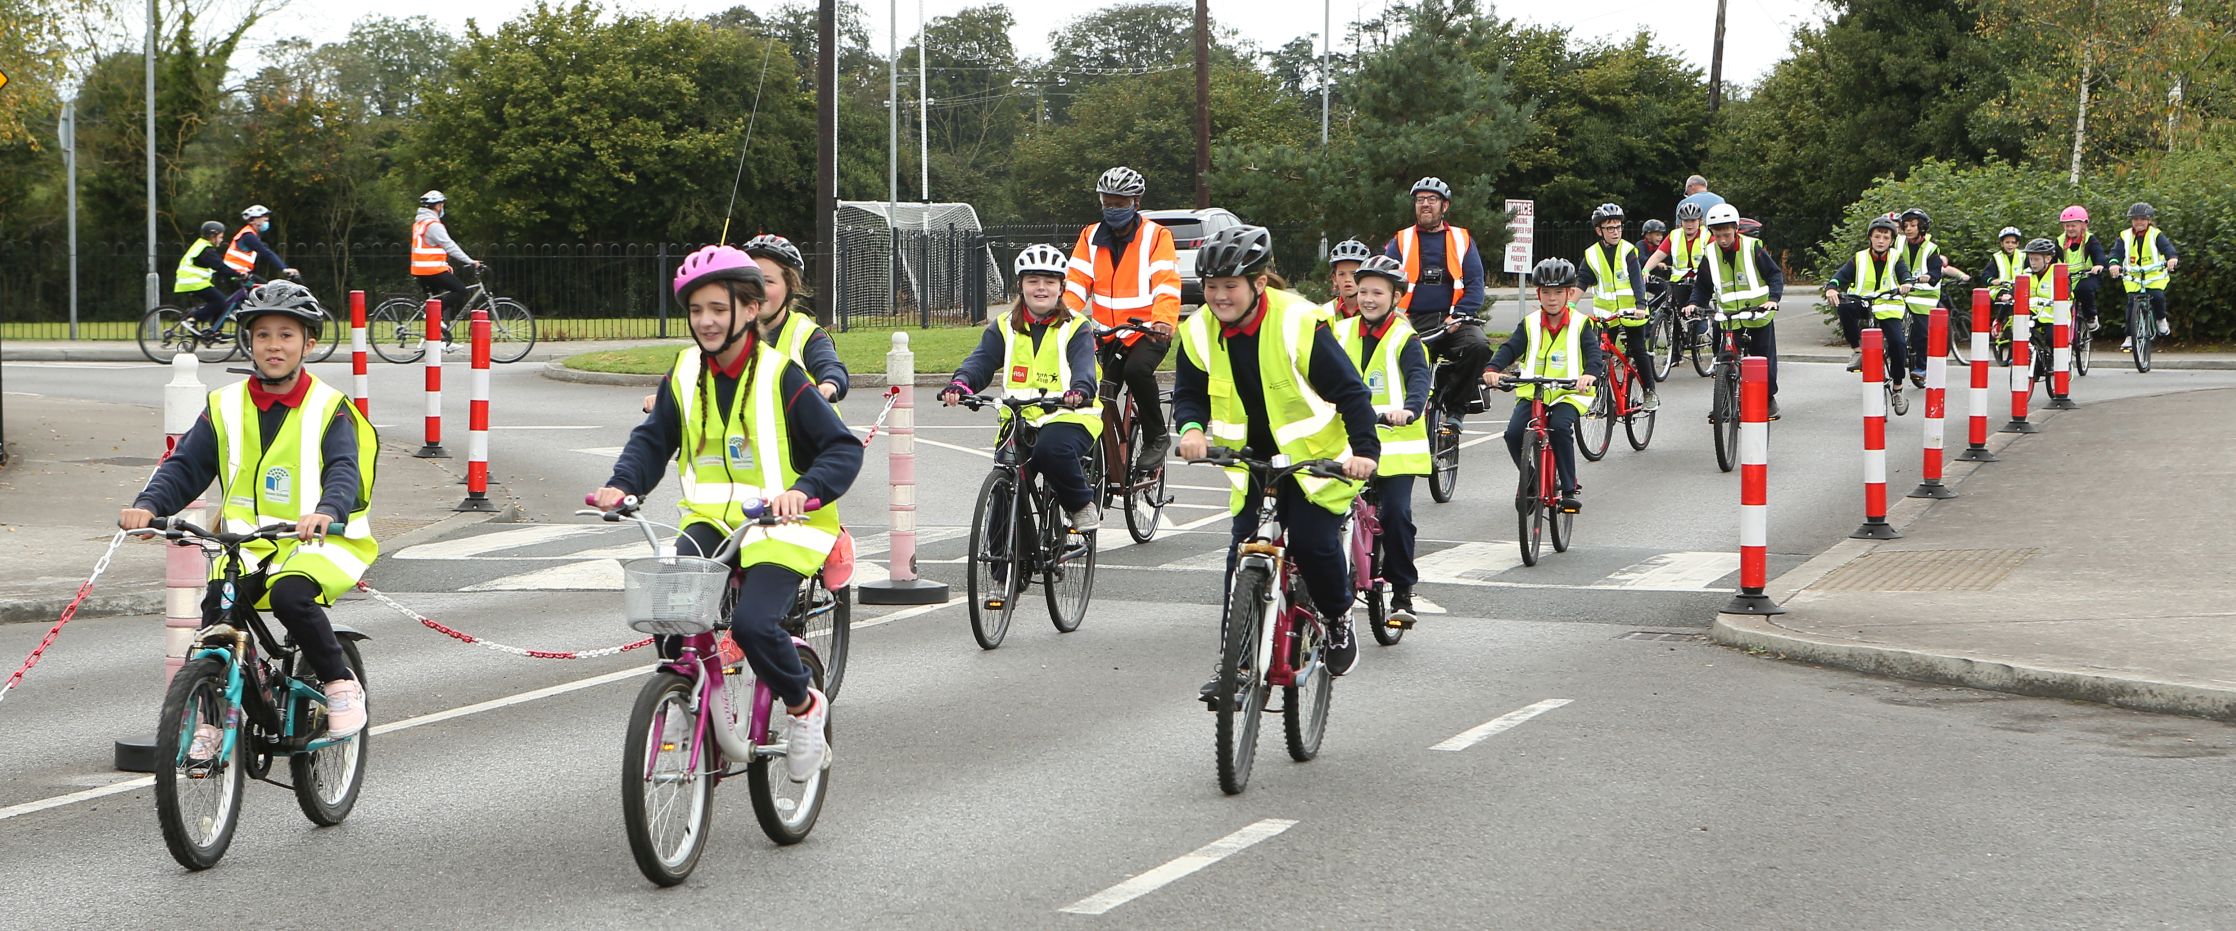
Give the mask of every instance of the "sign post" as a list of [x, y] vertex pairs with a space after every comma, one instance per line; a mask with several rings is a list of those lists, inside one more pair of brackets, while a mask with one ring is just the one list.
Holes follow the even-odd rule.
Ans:
[[1523, 316], [1527, 315], [1526, 275], [1534, 264], [1534, 201], [1510, 199], [1505, 202], [1505, 208], [1513, 216], [1508, 224], [1511, 237], [1505, 249], [1504, 272], [1517, 275], [1517, 302]]

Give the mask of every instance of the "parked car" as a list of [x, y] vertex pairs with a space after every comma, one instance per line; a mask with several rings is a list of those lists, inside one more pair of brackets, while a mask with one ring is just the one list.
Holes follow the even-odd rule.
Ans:
[[1143, 210], [1142, 215], [1169, 229], [1174, 236], [1178, 271], [1182, 279], [1182, 304], [1197, 305], [1202, 302], [1202, 282], [1196, 271], [1196, 255], [1203, 242], [1219, 230], [1244, 224], [1231, 212], [1222, 208]]

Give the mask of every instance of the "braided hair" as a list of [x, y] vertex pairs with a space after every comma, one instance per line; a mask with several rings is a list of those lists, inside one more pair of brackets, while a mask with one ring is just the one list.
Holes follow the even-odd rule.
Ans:
[[[714, 381], [715, 353], [709, 353], [701, 347], [699, 370], [695, 379], [695, 395], [702, 441], [710, 433], [707, 429], [710, 412], [719, 413], [711, 403], [710, 388]], [[759, 284], [731, 279], [719, 282], [725, 289], [728, 296], [733, 329], [739, 315], [745, 313], [741, 305], [748, 301], [759, 303], [765, 299], [765, 292]], [[741, 387], [750, 386], [755, 375], [758, 358], [758, 322], [749, 319], [745, 332], [740, 338], [744, 341], [745, 365], [740, 374], [739, 383]], [[696, 456], [697, 450], [678, 449], [678, 456]], [[726, 474], [730, 466], [726, 450], [723, 459]]]

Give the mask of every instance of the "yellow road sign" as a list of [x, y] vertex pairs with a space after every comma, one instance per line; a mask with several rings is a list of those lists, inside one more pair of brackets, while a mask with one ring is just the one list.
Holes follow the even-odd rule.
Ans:
[[4, 87], [8, 80], [7, 76], [4, 72], [0, 72], [0, 87]]

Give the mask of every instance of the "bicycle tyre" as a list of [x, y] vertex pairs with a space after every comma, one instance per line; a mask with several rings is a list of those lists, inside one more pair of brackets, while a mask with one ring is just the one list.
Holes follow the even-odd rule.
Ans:
[[[1308, 762], [1317, 756], [1323, 742], [1329, 710], [1332, 703], [1332, 673], [1323, 655], [1301, 679], [1301, 683], [1284, 687], [1283, 716], [1285, 744], [1290, 757], [1297, 762]], [[1301, 667], [1303, 656], [1292, 657], [1292, 667]], [[1301, 644], [1304, 638], [1298, 637], [1295, 642]]]
[[[804, 782], [794, 783], [784, 770], [785, 759], [782, 755], [757, 756], [746, 770], [751, 804], [757, 821], [767, 837], [779, 846], [789, 846], [803, 841], [813, 829], [827, 795], [829, 766], [820, 769]], [[774, 699], [769, 718], [769, 733], [760, 736], [760, 744], [767, 747], [775, 743], [787, 725], [782, 699]], [[808, 669], [812, 682], [820, 686], [825, 682], [823, 666], [812, 649], [799, 649], [800, 660]], [[830, 746], [834, 734], [831, 714], [827, 709], [824, 730], [826, 746]], [[829, 701], [830, 691], [825, 689], [825, 701]]]
[[1947, 318], [1949, 358], [1958, 367], [1969, 365], [1969, 358], [1971, 327], [1971, 318], [1970, 305], [1966, 304], [1964, 309], [1952, 309]]
[[[236, 348], [229, 342], [205, 345], [188, 320], [186, 312], [176, 307], [164, 305], [150, 309], [143, 315], [135, 335], [138, 346], [146, 358], [157, 364], [169, 364], [178, 353], [189, 352], [205, 363], [221, 362], [230, 357]], [[223, 354], [212, 357], [222, 347]]]
[[1215, 701], [1215, 752], [1218, 781], [1224, 795], [1235, 795], [1245, 791], [1252, 768], [1259, 727], [1268, 690], [1255, 661], [1258, 638], [1263, 636], [1266, 605], [1264, 595], [1271, 580], [1260, 566], [1243, 566], [1236, 570], [1228, 607]]
[[2156, 337], [2156, 322], [2145, 291], [2138, 291], [2129, 295], [2128, 330], [2132, 342], [2131, 351], [2133, 363], [2138, 373], [2148, 373], [2151, 369], [2151, 345]]
[[2094, 335], [2089, 328], [2088, 321], [2078, 321], [2073, 324], [2070, 347], [2072, 355], [2072, 370], [2074, 375], [2085, 377], [2089, 372], [2093, 356], [2093, 347]]
[[[1161, 462], [1156, 465], [1148, 478], [1136, 480], [1132, 464], [1122, 463], [1126, 480], [1122, 497], [1129, 537], [1135, 544], [1146, 544], [1153, 540], [1160, 525], [1162, 508], [1169, 502], [1166, 486], [1166, 464]], [[1144, 439], [1141, 424], [1137, 420], [1129, 424], [1126, 451], [1139, 450]]]
[[1041, 567], [1042, 585], [1051, 623], [1059, 633], [1075, 632], [1082, 622], [1091, 599], [1097, 556], [1098, 530], [1081, 534], [1072, 532], [1051, 491], [1042, 491], [1046, 504], [1040, 529], [1044, 542], [1044, 559]]
[[1518, 542], [1524, 566], [1533, 566], [1537, 564], [1542, 547], [1543, 517], [1540, 496], [1542, 483], [1538, 471], [1538, 455], [1546, 441], [1532, 433], [1528, 436], [1519, 470], [1520, 474], [1516, 497], [1516, 510], [1518, 521]]
[[1691, 321], [1699, 330], [1686, 339], [1689, 349], [1691, 366], [1698, 376], [1705, 378], [1712, 376], [1715, 366], [1715, 349], [1712, 341], [1707, 334], [1712, 331], [1709, 327], [1698, 326], [1699, 321]]
[[[289, 761], [292, 785], [300, 808], [309, 821], [322, 826], [341, 824], [351, 812], [362, 788], [371, 725], [367, 726], [347, 740], [312, 752], [292, 754]], [[366, 671], [357, 642], [350, 640], [340, 640], [345, 662], [362, 688], [367, 684]], [[307, 661], [298, 653], [293, 674], [299, 679], [314, 680], [315, 676]], [[298, 700], [299, 720], [311, 720], [305, 712], [313, 702]]]
[[1556, 507], [1545, 507], [1546, 516], [1545, 520], [1551, 530], [1549, 534], [1555, 553], [1565, 553], [1573, 541], [1572, 535], [1574, 515]]
[[[709, 731], [696, 751], [700, 767], [695, 771], [670, 770], [665, 785], [677, 786], [674, 800], [685, 805], [672, 843], [664, 843], [662, 827], [649, 823], [653, 812], [667, 812], [675, 803], [651, 804], [646, 797], [664, 784], [651, 767], [665, 754], [672, 754], [679, 766], [688, 766], [694, 752], [688, 745], [693, 735], [701, 733], [691, 709], [697, 698], [695, 681], [673, 672], [660, 671], [640, 689], [627, 723], [621, 769], [623, 821], [631, 850], [642, 875], [659, 886], [675, 886], [688, 878], [704, 850], [712, 818], [714, 773], [720, 752]], [[653, 733], [656, 718], [661, 730]]]
[[[246, 730], [239, 733], [227, 759], [209, 761], [217, 769], [211, 814], [190, 813], [181, 797], [180, 766], [197, 726], [204, 723], [223, 728], [227, 713], [224, 691], [228, 661], [214, 655], [187, 662], [174, 676], [166, 692], [158, 722], [154, 756], [156, 766], [154, 791], [158, 818], [167, 848], [180, 866], [197, 871], [213, 867], [226, 853], [238, 827], [245, 774]], [[190, 775], [184, 782], [193, 785], [212, 781]]]
[[371, 349], [384, 361], [397, 364], [408, 364], [420, 361], [424, 355], [423, 339], [425, 323], [425, 306], [406, 298], [393, 298], [378, 305], [368, 318], [367, 337]]
[[[1016, 519], [1001, 520], [1014, 515], [1016, 490], [1012, 471], [997, 467], [984, 481], [974, 509], [969, 547], [968, 606], [973, 637], [983, 650], [997, 649], [1005, 636], [1018, 594], [1022, 593], [1024, 562], [1019, 553], [1023, 541], [1018, 536]], [[992, 526], [998, 520], [1003, 526]]]
[[320, 329], [320, 337], [314, 348], [304, 359], [305, 363], [323, 363], [332, 357], [338, 346], [349, 339], [350, 328], [335, 319], [337, 318], [321, 304], [318, 309], [321, 316]]
[[1449, 503], [1456, 490], [1459, 461], [1459, 430], [1448, 423], [1448, 416], [1432, 402], [1427, 413], [1427, 430], [1432, 448], [1432, 468], [1428, 483], [1432, 499], [1437, 503]]
[[1384, 647], [1398, 645], [1406, 632], [1406, 628], [1390, 627], [1387, 622], [1389, 603], [1387, 595], [1389, 585], [1383, 579], [1383, 541], [1378, 537], [1369, 548], [1370, 558], [1369, 586], [1359, 593], [1366, 604], [1369, 626], [1377, 643]]
[[1574, 436], [1577, 447], [1587, 460], [1596, 462], [1603, 459], [1611, 446], [1615, 422], [1614, 405], [1614, 392], [1603, 386], [1601, 390], [1596, 391], [1588, 408], [1575, 427]]
[[[1735, 467], [1737, 414], [1732, 408], [1732, 403], [1723, 380], [1719, 379], [1713, 390], [1710, 420], [1713, 436], [1714, 451], [1719, 471], [1730, 472]], [[1727, 436], [1725, 426], [1728, 421], [1734, 426]]]
[[[851, 586], [834, 590], [822, 589], [820, 577], [803, 581], [800, 605], [811, 605], [817, 590], [825, 591], [831, 600], [830, 610], [810, 621], [799, 623], [799, 629], [792, 629], [793, 619], [785, 621], [788, 632], [800, 637], [821, 660], [827, 671], [822, 688], [827, 698], [835, 698], [843, 682], [843, 675], [850, 645], [851, 615]], [[721, 617], [727, 618], [733, 613], [736, 589], [734, 585], [725, 591]]]
[[1654, 312], [1651, 324], [1649, 354], [1655, 362], [1655, 375], [1658, 380], [1664, 380], [1674, 370], [1681, 347], [1678, 342], [1678, 325], [1675, 312], [1666, 306]]
[[532, 313], [523, 305], [513, 299], [500, 297], [493, 300], [490, 308], [491, 326], [491, 361], [500, 364], [515, 363], [526, 357], [537, 341], [536, 321]]
[[1626, 438], [1630, 446], [1637, 451], [1644, 451], [1650, 442], [1658, 417], [1658, 412], [1645, 409], [1645, 388], [1641, 379], [1632, 379], [1627, 383], [1626, 392], [1629, 396], [1629, 406], [1631, 413], [1624, 418]]

